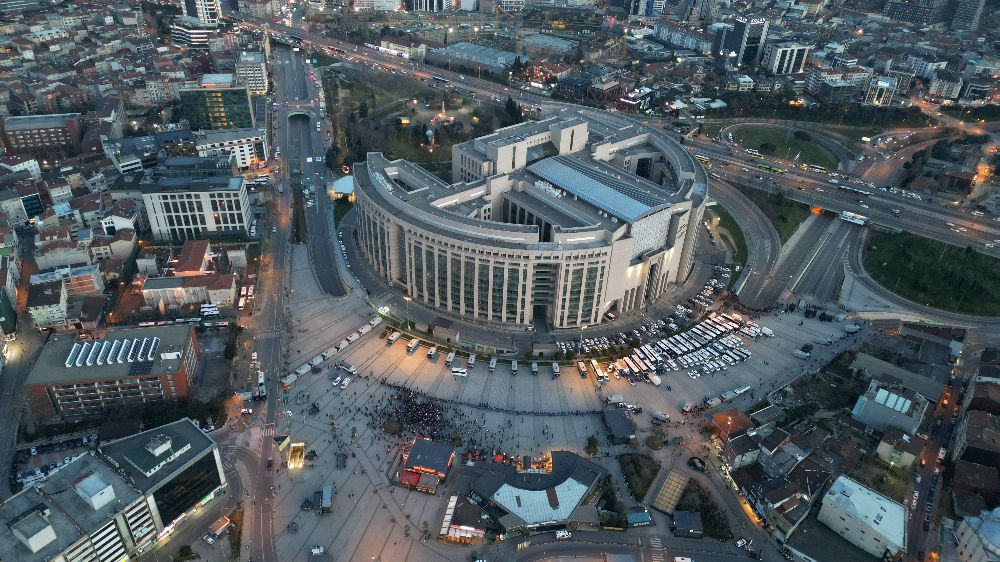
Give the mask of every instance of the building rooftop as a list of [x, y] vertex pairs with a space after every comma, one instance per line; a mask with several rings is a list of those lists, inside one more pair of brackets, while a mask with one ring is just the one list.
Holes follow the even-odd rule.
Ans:
[[141, 192], [145, 194], [179, 192], [232, 191], [241, 191], [244, 181], [242, 177], [211, 176], [207, 177], [184, 178], [180, 177], [163, 177], [147, 182], [140, 183]]
[[86, 381], [113, 379], [152, 374], [169, 374], [177, 371], [181, 364], [181, 355], [193, 328], [189, 325], [159, 326], [108, 330], [101, 339], [78, 341], [72, 334], [52, 336], [45, 345], [27, 378], [26, 385], [50, 385], [71, 384], [76, 381]]
[[851, 514], [856, 520], [863, 521], [871, 528], [875, 529], [898, 547], [906, 548], [906, 534], [907, 512], [904, 506], [845, 476], [839, 476], [821, 501], [837, 504], [842, 510]]
[[162, 426], [103, 445], [98, 449], [98, 453], [111, 465], [115, 467], [123, 477], [143, 493], [150, 491], [171, 475], [171, 467], [180, 466], [200, 456], [206, 451], [215, 446], [215, 441], [194, 424], [188, 417], [172, 423]]
[[183, 243], [180, 255], [174, 268], [175, 271], [180, 272], [202, 271], [202, 266], [210, 249], [210, 243], [206, 240], [188, 240]]
[[7, 117], [3, 119], [3, 126], [7, 131], [58, 128], [64, 127], [67, 121], [71, 119], [80, 117], [80, 113], [67, 113], [63, 114], [31, 115]]
[[199, 82], [199, 86], [204, 88], [211, 87], [230, 87], [236, 85], [236, 79], [234, 74], [230, 73], [219, 73], [215, 74], [207, 74], [203, 75]]
[[30, 308], [55, 305], [59, 303], [61, 299], [62, 285], [62, 280], [60, 279], [30, 285], [28, 290], [27, 307]]
[[242, 51], [239, 53], [238, 64], [261, 64], [265, 62], [264, 53], [257, 51]]
[[194, 131], [194, 137], [197, 145], [201, 145], [232, 142], [257, 138], [263, 138], [266, 133], [258, 129], [249, 127], [239, 128]]
[[608, 408], [603, 411], [605, 424], [606, 424], [612, 436], [617, 439], [629, 439], [635, 436], [635, 425], [624, 409], [620, 408]]
[[[91, 453], [86, 453], [77, 459], [51, 472], [41, 485], [26, 488], [0, 505], [0, 518], [5, 524], [0, 530], [0, 559], [27, 562], [47, 562], [87, 534], [95, 532], [104, 525], [117, 513], [138, 499], [141, 495], [114, 471]], [[17, 534], [24, 535], [37, 550], [33, 552]]]
[[440, 474], [447, 474], [454, 452], [454, 447], [447, 444], [426, 439], [417, 438], [412, 442], [410, 453], [406, 456], [405, 469], [428, 469]]

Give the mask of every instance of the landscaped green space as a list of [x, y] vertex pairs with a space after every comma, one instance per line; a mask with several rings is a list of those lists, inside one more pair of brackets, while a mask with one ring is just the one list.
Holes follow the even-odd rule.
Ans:
[[617, 457], [623, 472], [624, 477], [633, 496], [637, 501], [642, 502], [649, 488], [659, 472], [660, 462], [647, 455], [631, 453], [624, 453]]
[[696, 480], [692, 478], [688, 483], [675, 508], [677, 510], [698, 512], [701, 516], [705, 537], [709, 537], [724, 540], [728, 540], [733, 538], [725, 512], [716, 504], [710, 492]]
[[707, 124], [703, 124], [701, 134], [704, 136], [711, 138], [716, 138], [721, 130], [727, 126], [726, 124], [718, 123], [711, 123]]
[[837, 169], [839, 161], [835, 154], [828, 149], [812, 139], [812, 135], [805, 131], [790, 131], [767, 127], [741, 127], [732, 131], [734, 141], [747, 148], [756, 148], [763, 154], [787, 160], [793, 160], [798, 156], [797, 162], [818, 165], [831, 170]]
[[993, 105], [988, 105], [980, 107], [969, 107], [965, 108], [955, 107], [943, 108], [941, 112], [955, 118], [969, 122], [983, 120], [991, 122], [996, 121], [1000, 121], [1000, 107]]
[[866, 271], [880, 284], [917, 303], [945, 310], [971, 314], [991, 316], [1000, 314], [1000, 260], [972, 249], [949, 245], [907, 233], [891, 235], [872, 231], [867, 241], [864, 257]]
[[810, 212], [808, 206], [793, 200], [781, 194], [773, 194], [742, 185], [735, 186], [752, 200], [771, 221], [778, 233], [781, 243], [786, 242], [808, 216]]
[[746, 263], [748, 252], [746, 241], [742, 231], [734, 218], [725, 208], [720, 205], [711, 206], [711, 211], [718, 216], [719, 220], [718, 228], [727, 230], [735, 246], [733, 258], [734, 263], [742, 265]]

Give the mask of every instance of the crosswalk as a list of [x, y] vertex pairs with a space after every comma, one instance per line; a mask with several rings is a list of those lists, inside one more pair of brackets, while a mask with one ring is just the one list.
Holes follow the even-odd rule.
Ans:
[[649, 538], [649, 545], [652, 550], [650, 553], [650, 560], [656, 562], [662, 562], [665, 560], [663, 550], [662, 539], [656, 535]]
[[269, 426], [265, 426], [263, 429], [263, 435], [266, 436], [271, 436], [275, 435], [275, 428], [274, 424]]
[[279, 339], [282, 333], [280, 330], [263, 330], [265, 331], [260, 331], [255, 334], [255, 338], [257, 341]]

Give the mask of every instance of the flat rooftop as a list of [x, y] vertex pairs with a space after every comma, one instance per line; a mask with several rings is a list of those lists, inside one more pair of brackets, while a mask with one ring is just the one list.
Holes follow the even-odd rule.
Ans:
[[143, 182], [140, 188], [142, 193], [193, 192], [234, 191], [240, 191], [243, 184], [243, 177], [210, 176], [189, 178], [177, 177], [163, 177], [154, 179], [148, 182]]
[[[17, 560], [23, 562], [47, 562], [66, 549], [86, 534], [94, 532], [109, 521], [115, 514], [137, 500], [141, 495], [110, 467], [90, 452], [50, 473], [39, 488], [29, 486], [0, 505], [0, 519], [4, 524], [0, 529], [0, 560]], [[50, 526], [55, 538], [34, 554], [11, 530], [15, 526], [24, 534], [43, 533]], [[84, 499], [85, 495], [98, 497], [101, 504], [97, 509]], [[49, 510], [48, 520], [40, 515], [39, 510]], [[107, 487], [111, 487], [112, 494], [107, 493]]]
[[27, 378], [26, 385], [52, 385], [71, 384], [77, 381], [105, 380], [152, 374], [170, 374], [178, 371], [181, 364], [181, 354], [193, 328], [189, 324], [108, 330], [102, 339], [79, 341], [71, 334], [52, 336], [40, 354]]
[[230, 142], [256, 138], [263, 138], [265, 133], [257, 128], [240, 128], [196, 131], [194, 134], [195, 139], [198, 144], [204, 144]]
[[906, 547], [907, 510], [904, 506], [845, 476], [839, 476], [822, 500], [823, 503], [830, 502], [838, 505], [856, 519], [863, 521], [871, 528], [876, 530], [882, 535], [893, 542], [896, 547]]
[[[172, 474], [174, 469], [202, 456], [206, 452], [216, 445], [215, 441], [194, 424], [188, 417], [175, 422], [120, 439], [104, 445], [98, 449], [99, 454], [109, 460], [109, 464], [116, 465], [120, 474], [141, 492], [146, 493], [155, 488]], [[153, 441], [164, 442], [169, 439], [169, 449], [157, 457], [148, 448]], [[187, 446], [190, 447], [148, 476], [146, 472], [157, 467], [161, 460]]]
[[79, 113], [33, 115], [6, 117], [3, 122], [4, 129], [9, 131], [18, 130], [47, 129], [64, 127], [66, 123], [69, 119], [80, 117]]

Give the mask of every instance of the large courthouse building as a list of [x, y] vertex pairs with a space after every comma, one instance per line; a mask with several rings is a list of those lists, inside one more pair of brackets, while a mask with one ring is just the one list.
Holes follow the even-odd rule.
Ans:
[[697, 229], [705, 209], [707, 179], [703, 169], [677, 140], [628, 118], [598, 110], [576, 107], [548, 109], [541, 120], [513, 126], [453, 147], [453, 184], [449, 184], [411, 162], [387, 159], [380, 153], [371, 153], [354, 170], [359, 245], [374, 270], [413, 298], [439, 310], [474, 320], [525, 326], [544, 318], [553, 329], [597, 324], [607, 312], [623, 313], [642, 308], [658, 298], [671, 284], [683, 282], [691, 269]]

